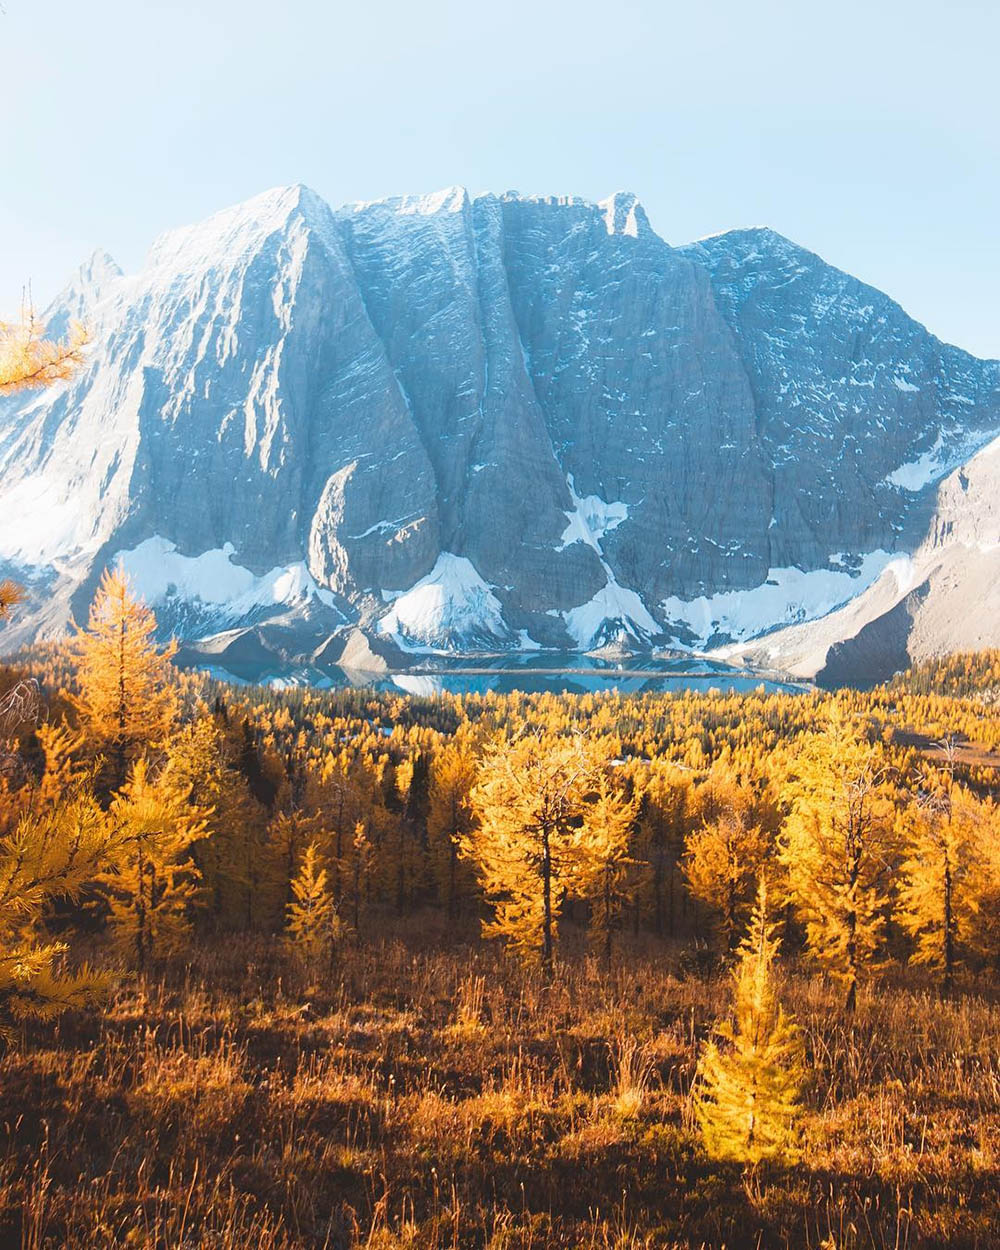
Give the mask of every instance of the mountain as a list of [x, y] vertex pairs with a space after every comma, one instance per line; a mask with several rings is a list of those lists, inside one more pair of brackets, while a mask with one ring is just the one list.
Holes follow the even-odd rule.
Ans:
[[140, 273], [126, 276], [102, 253], [82, 268], [46, 316], [55, 331], [82, 315], [95, 338], [88, 365], [74, 381], [43, 393], [0, 400], [0, 561], [30, 587], [33, 604], [10, 639], [58, 633], [85, 610], [101, 568], [120, 559], [165, 626], [187, 640], [251, 630], [257, 646], [333, 657], [359, 627], [375, 650], [595, 647], [625, 638], [632, 645], [725, 646], [825, 613], [881, 584], [902, 556], [920, 552], [936, 515], [936, 483], [1000, 434], [1000, 366], [940, 343], [889, 299], [768, 229], [739, 230], [675, 248], [656, 235], [635, 196], [620, 193], [603, 202], [445, 191], [332, 209], [306, 187], [277, 189], [156, 241]]
[[896, 557], [868, 589], [825, 617], [770, 634], [744, 647], [722, 648], [722, 655], [751, 664], [776, 667], [793, 674], [817, 678], [821, 684], [834, 686], [842, 684], [871, 685], [916, 662], [950, 651], [972, 651], [1000, 644], [1000, 439], [996, 439], [941, 481], [927, 535], [914, 552]]

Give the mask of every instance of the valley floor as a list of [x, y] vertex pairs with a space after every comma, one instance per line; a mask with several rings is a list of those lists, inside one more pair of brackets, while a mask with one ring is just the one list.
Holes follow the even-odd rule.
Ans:
[[418, 917], [407, 931], [372, 923], [367, 940], [341, 947], [332, 966], [310, 970], [289, 962], [271, 939], [231, 938], [200, 946], [187, 965], [167, 966], [119, 990], [103, 1012], [63, 1015], [56, 1023], [28, 1022], [0, 1063], [0, 1245], [24, 1248], [220, 1247], [398, 1250], [626, 1250], [709, 1247], [715, 1250], [834, 1250], [996, 1247], [1000, 1217], [1000, 1006], [971, 984], [952, 1002], [888, 981], [862, 993], [853, 1022], [824, 984], [792, 973], [783, 996], [803, 1028], [811, 1072], [801, 1160], [791, 1167], [750, 1170], [707, 1162], [693, 1123], [689, 1093], [700, 1047], [729, 993], [725, 978], [668, 945], [626, 947], [610, 974], [586, 951], [568, 949], [551, 988], [473, 937], [445, 940], [440, 918]]

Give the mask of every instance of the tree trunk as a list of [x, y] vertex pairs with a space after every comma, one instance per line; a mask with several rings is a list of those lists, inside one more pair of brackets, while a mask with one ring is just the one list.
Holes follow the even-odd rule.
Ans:
[[125, 647], [126, 625], [122, 619], [119, 632], [118, 685], [118, 732], [115, 747], [116, 771], [116, 790], [125, 784], [127, 768], [126, 734], [127, 726], [127, 690], [125, 674]]
[[946, 855], [944, 882], [944, 964], [943, 991], [946, 996], [951, 993], [953, 982], [954, 953], [953, 914], [953, 893], [952, 870], [950, 856]]
[[848, 992], [845, 1007], [846, 1013], [853, 1013], [856, 1007], [858, 975], [857, 944], [856, 936], [857, 920], [856, 913], [852, 911], [847, 919], [849, 935], [846, 949], [848, 968]]
[[610, 974], [612, 962], [612, 944], [613, 940], [612, 929], [611, 900], [611, 886], [609, 866], [606, 866], [604, 877], [604, 921], [605, 925], [604, 944], [604, 955], [606, 967]]
[[551, 982], [553, 975], [552, 899], [552, 863], [549, 831], [546, 827], [543, 831], [543, 856], [542, 873], [543, 895], [543, 927], [542, 968], [545, 979]]
[[144, 892], [145, 863], [141, 843], [138, 849], [138, 863], [136, 905], [136, 942], [137, 964], [140, 973], [144, 971], [146, 962], [146, 944], [147, 940], [146, 923], [146, 910]]
[[448, 903], [448, 920], [453, 924], [457, 915], [457, 868], [458, 846], [457, 839], [453, 836], [449, 838], [450, 845], [449, 854]]

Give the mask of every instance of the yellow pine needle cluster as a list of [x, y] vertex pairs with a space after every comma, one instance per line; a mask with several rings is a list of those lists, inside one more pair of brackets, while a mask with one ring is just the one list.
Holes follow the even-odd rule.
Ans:
[[[62, 343], [45, 339], [41, 325], [29, 308], [18, 323], [0, 322], [0, 396], [43, 387], [56, 381], [67, 380], [84, 362], [84, 349], [89, 341], [89, 332], [78, 322], [71, 323], [68, 336]], [[24, 590], [8, 578], [0, 581], [0, 622], [7, 620], [13, 608], [24, 600]]]
[[24, 594], [22, 588], [9, 579], [4, 579], [0, 584], [0, 622], [8, 619], [14, 607], [23, 602]]
[[733, 973], [734, 998], [732, 1018], [717, 1026], [717, 1038], [707, 1042], [700, 1061], [695, 1096], [695, 1111], [709, 1157], [752, 1165], [767, 1160], [792, 1162], [796, 1155], [796, 1122], [800, 1113], [800, 1094], [804, 1076], [802, 1045], [796, 1025], [777, 1002], [774, 963], [778, 950], [777, 928], [768, 918], [766, 889], [762, 882], [747, 935], [739, 947], [739, 961]]
[[88, 331], [78, 322], [72, 323], [65, 341], [58, 342], [44, 338], [44, 328], [29, 309], [20, 322], [12, 323], [0, 322], [0, 394], [43, 387], [72, 376], [84, 361], [84, 349], [89, 341]]

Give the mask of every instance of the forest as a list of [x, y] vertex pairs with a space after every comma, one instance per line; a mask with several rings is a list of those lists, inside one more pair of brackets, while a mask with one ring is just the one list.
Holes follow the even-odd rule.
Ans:
[[[225, 686], [177, 667], [124, 576], [108, 570], [80, 633], [11, 658], [2, 674], [0, 830], [0, 1126], [0, 1240], [20, 1246], [234, 1246], [250, 1234], [263, 1247], [813, 1247], [992, 1246], [1000, 1221], [996, 1140], [999, 1123], [1000, 813], [996, 805], [1000, 653], [955, 656], [912, 671], [871, 692], [416, 696]], [[17, 612], [17, 588], [4, 587], [4, 613]]]

